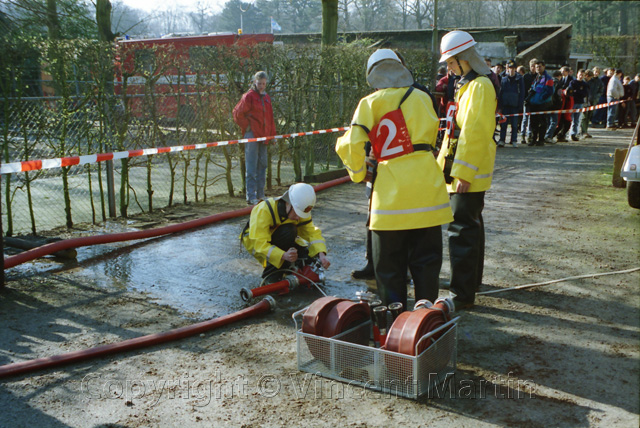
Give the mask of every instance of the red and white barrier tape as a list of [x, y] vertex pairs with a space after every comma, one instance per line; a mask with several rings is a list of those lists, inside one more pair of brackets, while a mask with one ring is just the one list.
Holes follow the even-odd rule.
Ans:
[[[500, 123], [503, 123], [507, 117], [512, 117], [530, 115], [543, 115], [554, 113], [560, 114], [581, 112], [592, 111], [598, 109], [607, 107], [613, 105], [619, 104], [628, 101], [632, 101], [629, 99], [614, 101], [609, 103], [605, 103], [578, 109], [556, 110], [545, 111], [535, 112], [517, 113], [504, 115], [496, 113], [496, 117], [500, 119]], [[439, 128], [439, 131], [445, 130], [447, 128]], [[441, 118], [440, 121], [446, 121], [446, 118]]]
[[222, 141], [190, 145], [153, 148], [77, 156], [50, 159], [27, 161], [8, 163], [0, 165], [0, 174], [7, 174], [79, 165], [89, 164], [98, 162], [173, 152], [177, 152], [189, 150], [196, 150], [213, 147], [252, 142], [256, 142], [330, 133], [345, 131], [351, 127], [341, 127], [335, 128], [264, 137]]
[[[264, 137], [214, 142], [190, 145], [153, 148], [77, 156], [50, 159], [15, 162], [0, 165], [0, 174], [7, 174], [80, 165], [95, 163], [104, 161], [152, 155], [157, 154], [190, 150], [196, 150], [213, 147], [251, 142], [256, 142], [330, 133], [345, 131], [351, 127], [342, 127]], [[520, 113], [505, 115], [496, 114], [496, 117], [504, 118], [513, 116], [534, 115], [556, 113], [569, 113], [590, 111], [627, 101], [626, 99], [578, 109]]]
[[504, 115], [495, 115], [498, 117], [509, 117], [529, 115], [535, 115], [557, 113], [562, 114], [569, 113], [573, 113], [591, 111], [602, 108], [622, 103], [627, 101], [631, 101], [629, 98], [624, 100], [613, 101], [611, 102], [577, 109], [557, 110], [535, 112], [519, 113]]

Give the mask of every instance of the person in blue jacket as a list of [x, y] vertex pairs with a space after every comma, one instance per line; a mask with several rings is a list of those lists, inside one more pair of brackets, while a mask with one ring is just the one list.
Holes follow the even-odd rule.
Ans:
[[498, 147], [504, 147], [506, 139], [507, 127], [511, 124], [511, 139], [510, 144], [515, 148], [517, 147], [518, 125], [518, 116], [515, 116], [516, 113], [522, 113], [525, 93], [524, 85], [524, 81], [521, 75], [516, 72], [517, 67], [514, 61], [509, 61], [507, 64], [506, 74], [501, 81], [501, 87], [498, 99], [498, 107], [500, 112], [504, 115], [515, 115], [507, 117], [506, 122], [502, 123], [500, 129], [500, 138], [498, 142]]

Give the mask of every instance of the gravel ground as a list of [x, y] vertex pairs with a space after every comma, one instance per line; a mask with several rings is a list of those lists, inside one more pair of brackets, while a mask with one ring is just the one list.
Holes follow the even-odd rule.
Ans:
[[[277, 311], [211, 332], [147, 349], [0, 380], [0, 426], [51, 427], [242, 426], [436, 426], [455, 427], [502, 426], [535, 427], [560, 426], [635, 427], [639, 426], [640, 272], [574, 280], [534, 288], [479, 296], [476, 307], [460, 314], [457, 374], [444, 394], [413, 400], [372, 392], [297, 371], [295, 332], [290, 313], [318, 298], [318, 293], [297, 291], [279, 299]], [[640, 266], [640, 211], [627, 207], [625, 190], [611, 187], [612, 151], [627, 146], [631, 132], [594, 130], [595, 139], [544, 147], [499, 149], [493, 188], [486, 196], [485, 217], [487, 244], [484, 291], [586, 274], [611, 272]], [[83, 273], [86, 261], [61, 264], [55, 261], [40, 261], [27, 268], [8, 270], [6, 287], [0, 291], [0, 365], [63, 353], [184, 326], [208, 317], [202, 313], [191, 313], [170, 304], [158, 304], [153, 291], [135, 289], [134, 284], [99, 284]], [[349, 272], [361, 265], [366, 205], [362, 185], [348, 184], [320, 192], [314, 218], [324, 231], [330, 247], [333, 266], [327, 273], [327, 291], [331, 294], [344, 294], [376, 285], [350, 279]], [[247, 282], [255, 281], [260, 268], [241, 258]], [[213, 238], [236, 246], [235, 236], [216, 236], [216, 226], [209, 227]], [[229, 284], [230, 293], [237, 293], [245, 284]], [[445, 283], [450, 269], [444, 261], [441, 277]], [[120, 254], [128, 250], [121, 245], [109, 252]], [[145, 244], [136, 244], [136, 251], [145, 252]]]

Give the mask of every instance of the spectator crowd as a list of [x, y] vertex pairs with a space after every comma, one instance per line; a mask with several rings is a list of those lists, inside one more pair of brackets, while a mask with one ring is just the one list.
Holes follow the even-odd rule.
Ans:
[[[496, 125], [498, 148], [508, 144], [516, 148], [518, 142], [532, 146], [540, 146], [583, 139], [592, 137], [588, 132], [590, 127], [612, 129], [635, 127], [638, 114], [640, 74], [626, 77], [621, 69], [596, 67], [574, 71], [570, 66], [566, 65], [556, 70], [548, 70], [544, 61], [536, 58], [529, 61], [528, 70], [514, 61], [508, 61], [492, 66], [490, 57], [484, 60], [491, 69], [490, 77], [496, 88], [498, 100], [497, 113], [501, 116]], [[456, 82], [461, 78], [444, 67], [440, 67], [436, 80], [436, 93], [439, 97], [439, 114], [444, 118], [447, 104], [453, 100]], [[588, 111], [564, 112], [568, 110], [576, 110], [607, 103], [614, 103], [604, 107]]]

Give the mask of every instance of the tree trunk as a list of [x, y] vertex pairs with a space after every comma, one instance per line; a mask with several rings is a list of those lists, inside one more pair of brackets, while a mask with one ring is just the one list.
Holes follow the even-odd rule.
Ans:
[[619, 14], [620, 20], [619, 35], [623, 36], [629, 34], [628, 24], [629, 6], [629, 2], [620, 2], [619, 6], [620, 10]]
[[47, 12], [46, 13], [46, 19], [48, 31], [48, 35], [49, 39], [54, 40], [60, 39], [60, 25], [57, 12], [57, 0], [47, 0], [46, 3]]
[[66, 227], [69, 229], [73, 227], [72, 214], [70, 200], [68, 176], [69, 167], [63, 167], [62, 170], [63, 192], [65, 211], [66, 223]]
[[100, 41], [111, 42], [115, 40], [116, 36], [115, 34], [111, 32], [111, 12], [112, 6], [109, 0], [96, 0], [96, 19]]
[[120, 215], [125, 218], [126, 218], [128, 214], [129, 194], [128, 176], [129, 172], [128, 168], [129, 166], [129, 158], [125, 158], [121, 160], [121, 171], [120, 194]]
[[227, 185], [227, 189], [229, 196], [234, 197], [234, 189], [233, 185], [231, 172], [232, 168], [232, 159], [231, 155], [228, 150], [227, 146], [223, 146], [222, 150], [225, 158], [225, 176]]
[[[101, 74], [99, 81], [101, 97], [100, 107], [101, 113], [101, 121], [103, 125], [102, 141], [108, 141], [109, 150], [113, 149], [113, 131], [114, 127], [113, 116], [115, 103], [113, 79], [114, 74], [113, 59], [108, 48], [99, 58]], [[96, 19], [100, 41], [110, 45], [115, 39], [116, 35], [111, 32], [111, 5], [110, 0], [96, 0]], [[107, 189], [110, 215], [115, 216], [115, 190], [111, 181], [107, 180]], [[104, 192], [102, 180], [102, 166], [98, 163], [98, 172], [100, 191], [102, 214], [103, 221], [106, 220], [104, 198]], [[107, 176], [113, 174], [113, 161], [106, 162]], [[123, 89], [123, 95], [126, 91], [126, 85]], [[103, 149], [103, 143], [99, 145]]]
[[338, 16], [338, 0], [322, 0], [322, 46], [324, 47], [336, 44], [337, 40]]
[[152, 156], [148, 156], [146, 164], [147, 174], [147, 185], [148, 207], [148, 212], [151, 213], [153, 212], [153, 194], [154, 192], [152, 184]]

